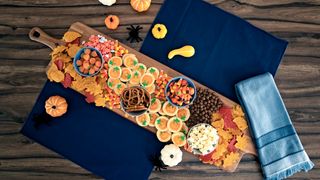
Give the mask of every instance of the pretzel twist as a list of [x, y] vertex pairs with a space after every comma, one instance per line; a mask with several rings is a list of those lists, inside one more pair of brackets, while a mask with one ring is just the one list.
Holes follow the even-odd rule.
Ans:
[[150, 102], [150, 96], [146, 94], [146, 91], [140, 87], [130, 87], [132, 88], [127, 88], [123, 90], [121, 97], [122, 103], [123, 103], [123, 107], [126, 112], [131, 112], [147, 110], [149, 106]]

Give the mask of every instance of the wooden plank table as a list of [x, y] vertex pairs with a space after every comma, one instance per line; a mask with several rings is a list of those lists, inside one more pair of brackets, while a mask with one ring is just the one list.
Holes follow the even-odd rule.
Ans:
[[[163, 2], [162, 0], [155, 0], [147, 13], [138, 14], [132, 10], [127, 0], [117, 0], [118, 4], [111, 7], [101, 6], [97, 0], [75, 0], [71, 1], [55, 0], [1, 0], [0, 5], [0, 131], [0, 179], [68, 179], [72, 178], [83, 179], [99, 179], [99, 178], [58, 155], [21, 135], [19, 131], [23, 122], [30, 110], [46, 79], [45, 68], [49, 61], [50, 50], [43, 45], [30, 41], [27, 35], [32, 27], [39, 26], [51, 35], [59, 38], [73, 22], [81, 21], [96, 29], [109, 35], [138, 50], [142, 43], [131, 44], [124, 40], [128, 37], [126, 27], [131, 24], [140, 25], [144, 28], [140, 36], [144, 37], [160, 7]], [[210, 2], [225, 10], [248, 20], [255, 25], [290, 42], [276, 77], [276, 81], [297, 131], [308, 154], [315, 164], [315, 168], [308, 173], [301, 173], [294, 175], [291, 179], [319, 179], [320, 175], [320, 68], [320, 0], [270, 0], [266, 1], [260, 0], [242, 0], [236, 1], [210, 0]], [[244, 157], [235, 173], [228, 173], [211, 166], [202, 164], [191, 155], [186, 154], [186, 160], [178, 166], [160, 173], [156, 172], [151, 174], [150, 179], [232, 179], [262, 179], [261, 172], [257, 159], [249, 154]], [[117, 31], [107, 31], [102, 22], [107, 14], [118, 14], [121, 20], [121, 25]]]

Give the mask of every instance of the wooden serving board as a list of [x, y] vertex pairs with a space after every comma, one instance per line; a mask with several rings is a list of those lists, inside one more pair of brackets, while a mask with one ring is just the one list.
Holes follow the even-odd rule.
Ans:
[[[129, 52], [135, 54], [139, 61], [146, 65], [148, 67], [155, 67], [166, 72], [169, 76], [174, 77], [184, 75], [173, 69], [167, 66], [162, 64], [155, 60], [131, 48], [126, 45], [119, 42], [120, 45], [129, 50]], [[29, 35], [30, 39], [41, 43], [46, 45], [52, 49], [59, 45], [63, 45], [66, 43], [58, 39], [53, 38], [37, 27], [30, 30]], [[112, 38], [83, 24], [79, 22], [75, 22], [70, 26], [69, 31], [74, 31], [80, 33], [82, 36], [80, 42], [85, 41], [89, 39], [90, 35], [102, 35], [109, 39], [113, 40]], [[243, 151], [241, 151], [240, 156], [241, 156], [240, 160], [231, 167], [223, 169], [230, 172], [234, 172], [238, 165], [243, 155], [248, 153], [249, 154], [256, 155], [256, 151], [253, 143], [251, 139], [247, 148]], [[224, 106], [231, 107], [237, 104], [229, 99], [218, 93], [201, 84], [194, 80], [193, 79], [194, 84], [198, 87], [207, 88], [211, 91], [215, 92], [215, 93], [221, 100], [224, 104]], [[115, 108], [111, 110], [136, 124], [135, 117], [129, 116], [120, 109]], [[142, 127], [156, 134], [156, 129], [153, 127], [146, 126], [148, 127]], [[246, 134], [251, 137], [248, 130], [246, 130]]]

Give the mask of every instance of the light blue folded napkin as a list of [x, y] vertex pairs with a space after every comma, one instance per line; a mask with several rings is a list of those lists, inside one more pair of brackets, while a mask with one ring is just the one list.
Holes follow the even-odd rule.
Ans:
[[310, 160], [304, 149], [296, 132], [293, 126], [284, 104], [271, 74], [269, 73], [265, 73], [240, 82], [235, 85], [237, 95], [241, 104], [245, 111], [249, 122], [250, 129], [256, 145], [261, 166], [265, 179], [282, 179], [290, 176], [302, 170], [307, 171], [313, 168], [314, 164]]

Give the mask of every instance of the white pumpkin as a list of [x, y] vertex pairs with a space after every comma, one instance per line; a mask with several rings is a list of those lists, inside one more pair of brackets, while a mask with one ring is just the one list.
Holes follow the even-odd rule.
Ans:
[[110, 6], [116, 3], [116, 0], [100, 0], [98, 1], [104, 5]]
[[170, 167], [176, 166], [178, 164], [182, 161], [182, 152], [179, 147], [174, 144], [169, 144], [171, 145], [166, 145], [161, 151], [161, 159], [164, 164]]

